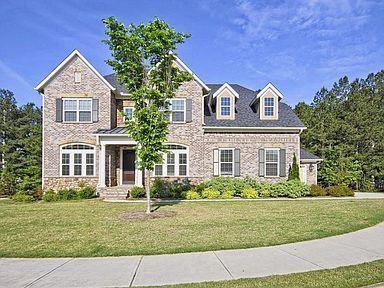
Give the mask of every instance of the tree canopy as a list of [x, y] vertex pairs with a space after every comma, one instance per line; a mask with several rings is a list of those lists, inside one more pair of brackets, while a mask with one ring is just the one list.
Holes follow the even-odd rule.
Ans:
[[369, 74], [366, 79], [357, 79], [351, 82], [346, 76], [334, 83], [333, 87], [329, 90], [324, 87], [317, 92], [311, 104], [299, 103], [295, 106], [295, 111], [308, 128], [301, 136], [302, 145], [324, 159], [319, 168], [319, 182], [326, 186], [338, 184], [344, 184], [362, 190], [372, 190], [375, 185], [382, 188], [384, 180], [384, 69], [375, 74]]
[[112, 17], [103, 20], [106, 27], [105, 33], [108, 37], [105, 41], [112, 53], [112, 58], [106, 61], [114, 70], [118, 80], [129, 91], [129, 99], [134, 101], [135, 107], [133, 114], [133, 119], [127, 119], [125, 123], [130, 137], [137, 142], [136, 152], [138, 157], [137, 164], [141, 169], [146, 171], [147, 210], [149, 214], [149, 201], [150, 171], [154, 168], [154, 164], [162, 161], [161, 152], [165, 150], [163, 145], [167, 138], [169, 119], [167, 109], [169, 105], [168, 99], [173, 98], [177, 90], [182, 83], [191, 79], [191, 75], [177, 68], [174, 64], [176, 47], [188, 38], [189, 34], [177, 32], [164, 21], [155, 18], [148, 23], [136, 25], [132, 23], [127, 27]]

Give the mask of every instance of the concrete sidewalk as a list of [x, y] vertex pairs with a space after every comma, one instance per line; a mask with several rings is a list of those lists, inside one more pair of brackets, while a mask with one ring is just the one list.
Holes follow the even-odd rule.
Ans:
[[160, 285], [249, 278], [308, 271], [358, 264], [384, 258], [384, 222], [376, 226], [338, 236], [315, 240], [270, 247], [260, 248], [166, 255], [121, 257], [85, 258], [18, 259], [0, 258], [0, 287], [122, 287]]

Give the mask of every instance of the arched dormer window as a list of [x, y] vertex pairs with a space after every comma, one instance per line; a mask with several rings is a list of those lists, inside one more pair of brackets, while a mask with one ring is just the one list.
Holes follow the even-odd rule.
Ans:
[[155, 165], [154, 169], [154, 173], [153, 173], [155, 177], [187, 177], [189, 174], [189, 150], [187, 146], [178, 144], [167, 144], [167, 153], [164, 153], [163, 158], [163, 162]]
[[63, 176], [75, 177], [94, 176], [95, 174], [95, 147], [91, 145], [87, 144], [77, 143], [73, 143], [60, 146], [60, 175]]

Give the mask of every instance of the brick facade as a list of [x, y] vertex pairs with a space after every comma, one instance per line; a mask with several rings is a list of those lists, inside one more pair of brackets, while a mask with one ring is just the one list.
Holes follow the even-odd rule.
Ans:
[[[131, 106], [130, 101], [117, 98], [104, 83], [79, 57], [75, 57], [45, 86], [43, 93], [44, 130], [43, 135], [43, 182], [44, 188], [75, 187], [81, 181], [96, 186], [98, 182], [98, 166], [99, 148], [96, 142], [95, 132], [100, 129], [111, 129], [124, 124], [121, 113], [123, 106]], [[188, 145], [189, 151], [189, 178], [193, 184], [213, 177], [213, 150], [217, 148], [240, 148], [240, 169], [241, 177], [249, 176], [261, 181], [269, 181], [274, 182], [283, 180], [288, 177], [259, 177], [259, 158], [258, 152], [260, 148], [280, 148], [286, 150], [286, 176], [293, 159], [293, 154], [300, 155], [300, 134], [258, 133], [204, 133], [203, 126], [203, 88], [194, 80], [183, 84], [175, 96], [192, 100], [192, 122], [181, 124], [170, 124], [169, 128], [168, 143]], [[95, 145], [95, 177], [60, 177], [60, 145], [74, 142]], [[99, 99], [99, 121], [95, 123], [77, 123], [73, 124], [56, 122], [56, 99], [65, 97], [89, 97]], [[121, 145], [107, 145], [106, 150], [105, 172], [106, 186], [115, 186], [120, 184], [121, 169], [120, 164], [120, 151]], [[307, 166], [307, 183], [316, 183], [317, 168], [315, 163], [310, 172]], [[74, 71], [81, 72], [82, 78], [81, 83], [74, 83]]]

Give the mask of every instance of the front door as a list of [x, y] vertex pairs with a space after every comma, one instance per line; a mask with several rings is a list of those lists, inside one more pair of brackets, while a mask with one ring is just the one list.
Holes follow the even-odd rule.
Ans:
[[122, 178], [122, 184], [134, 184], [135, 182], [135, 151], [133, 150], [123, 150], [122, 157], [123, 157], [122, 166], [122, 173], [123, 171]]

